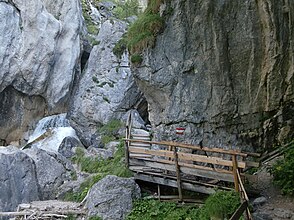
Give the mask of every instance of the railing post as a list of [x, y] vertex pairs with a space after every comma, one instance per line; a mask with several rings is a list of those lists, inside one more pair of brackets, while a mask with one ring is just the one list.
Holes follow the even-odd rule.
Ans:
[[237, 192], [239, 192], [239, 184], [237, 172], [238, 166], [237, 161], [237, 157], [236, 155], [232, 155], [233, 171], [234, 178], [235, 190]]
[[183, 201], [182, 190], [181, 178], [180, 169], [178, 161], [178, 155], [176, 147], [173, 147], [173, 151], [175, 164], [176, 171], [177, 183], [179, 196], [179, 200], [182, 201]]
[[129, 128], [127, 124], [126, 129], [126, 133], [125, 148], [125, 163], [127, 168], [129, 168], [129, 140], [128, 140], [130, 135], [129, 134]]

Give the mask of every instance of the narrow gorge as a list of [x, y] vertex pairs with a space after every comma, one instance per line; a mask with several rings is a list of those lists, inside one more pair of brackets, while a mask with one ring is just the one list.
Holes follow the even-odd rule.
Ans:
[[[0, 212], [16, 211], [19, 204], [45, 200], [70, 200], [81, 202], [88, 210], [84, 216], [75, 216], [80, 219], [125, 219], [135, 219], [128, 216], [144, 190], [132, 176], [130, 170], [124, 170], [125, 159], [123, 141], [127, 119], [132, 115], [132, 125], [136, 134], [150, 137], [154, 141], [172, 141], [204, 147], [255, 153], [264, 155], [279, 149], [293, 149], [294, 127], [294, 1], [288, 0], [118, 0], [24, 0], [0, 0], [0, 179]], [[260, 206], [254, 206], [255, 219], [294, 219], [294, 200], [289, 198], [289, 205], [282, 210], [291, 214], [275, 218], [275, 209], [263, 215], [259, 211]], [[178, 128], [185, 130], [181, 136], [176, 133]], [[294, 175], [291, 167], [288, 175]], [[261, 191], [258, 195], [268, 197]], [[74, 195], [69, 199], [70, 192]]]

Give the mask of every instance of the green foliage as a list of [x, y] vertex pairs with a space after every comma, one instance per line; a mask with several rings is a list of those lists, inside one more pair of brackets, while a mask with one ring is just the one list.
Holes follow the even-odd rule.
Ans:
[[161, 202], [157, 200], [139, 200], [135, 202], [132, 210], [129, 214], [126, 219], [129, 220], [137, 220], [141, 219], [148, 220], [187, 220], [198, 219], [198, 211], [196, 207], [178, 207], [176, 203], [165, 202]]
[[126, 49], [127, 49], [127, 42], [126, 35], [122, 35], [124, 36], [118, 41], [113, 49], [113, 53], [119, 58], [121, 58], [121, 57]]
[[162, 17], [157, 13], [145, 12], [129, 27], [127, 34], [128, 48], [131, 54], [138, 53], [142, 52], [145, 48], [154, 46], [156, 37], [162, 28], [164, 22]]
[[103, 144], [105, 144], [117, 139], [117, 135], [120, 128], [122, 128], [122, 124], [120, 120], [117, 120], [115, 119], [108, 122], [108, 123], [104, 125], [98, 130], [101, 135], [102, 135], [101, 139]]
[[124, 158], [124, 145], [122, 141], [118, 147], [118, 149], [114, 155], [113, 159], [106, 159], [106, 160], [99, 158], [91, 158], [85, 157], [85, 153], [84, 153], [83, 149], [79, 148], [76, 151], [76, 155], [72, 159], [74, 163], [80, 164], [81, 170], [90, 173], [95, 173], [97, 174], [83, 182], [77, 192], [70, 192], [65, 195], [65, 200], [72, 201], [81, 202], [87, 194], [90, 188], [97, 182], [103, 178], [107, 175], [115, 175], [121, 177], [131, 177], [132, 175], [131, 171], [127, 168], [125, 166], [123, 158]]
[[195, 220], [193, 219], [202, 220], [209, 220], [213, 218], [228, 219], [240, 205], [239, 196], [234, 192], [219, 191], [214, 194], [208, 197], [203, 207], [199, 208], [195, 206], [185, 206], [179, 207], [176, 203], [160, 202], [156, 200], [139, 200], [135, 202], [131, 213], [127, 216], [126, 220], [137, 220], [141, 219], [152, 220]]
[[273, 180], [274, 184], [281, 188], [283, 194], [294, 196], [294, 141], [290, 146], [286, 152], [285, 150], [284, 159], [282, 160], [278, 160], [269, 170], [270, 172], [273, 176]]
[[140, 64], [143, 60], [142, 56], [138, 54], [135, 54], [131, 55], [131, 63], [136, 64]]
[[209, 196], [205, 202], [204, 206], [202, 207], [200, 211], [199, 218], [203, 220], [208, 220], [212, 217], [213, 217], [221, 219], [228, 219], [236, 210], [239, 206], [240, 205], [240, 201], [239, 197], [237, 193], [233, 191], [228, 192], [226, 191], [217, 191], [216, 193]]
[[114, 0], [112, 1], [116, 4], [116, 8], [113, 11], [113, 12], [115, 16], [116, 17], [122, 20], [123, 20], [129, 17], [136, 15], [138, 15], [138, 6], [139, 8], [138, 0], [127, 0], [123, 2], [120, 0]]
[[69, 201], [81, 202], [85, 197], [87, 194], [89, 190], [93, 185], [104, 177], [106, 176], [103, 174], [98, 174], [94, 176], [89, 178], [84, 182], [81, 185], [79, 189], [75, 192], [69, 192], [65, 194], [64, 200]]
[[87, 0], [82, 0], [82, 13], [85, 20], [86, 25], [87, 29], [90, 34], [94, 34], [94, 35], [98, 34], [98, 30], [99, 31], [97, 26], [92, 20], [89, 14], [87, 13], [92, 10], [90, 8], [89, 6], [86, 1]]

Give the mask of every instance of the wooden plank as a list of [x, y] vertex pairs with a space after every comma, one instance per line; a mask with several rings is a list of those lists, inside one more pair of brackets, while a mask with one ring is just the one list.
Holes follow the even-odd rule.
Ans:
[[246, 167], [256, 167], [256, 168], [260, 167], [260, 163], [258, 162], [248, 161], [244, 162], [246, 163]]
[[[226, 160], [216, 157], [209, 157], [201, 155], [178, 152], [178, 156], [180, 160], [198, 162], [209, 163], [224, 166], [228, 166], [232, 167], [233, 166], [232, 161], [228, 160]], [[171, 151], [163, 150], [155, 150], [147, 149], [143, 148], [129, 147], [129, 151], [132, 153], [137, 153], [148, 154], [156, 156], [168, 157], [172, 159], [174, 159], [174, 156], [172, 152]], [[238, 167], [241, 168], [245, 168], [245, 163], [243, 162], [238, 162]]]
[[[177, 182], [176, 180], [172, 180], [167, 178], [164, 178], [148, 175], [138, 173], [140, 174], [134, 174], [134, 178], [137, 179], [144, 181], [151, 182], [163, 185], [172, 187], [177, 188]], [[208, 188], [203, 186], [190, 184], [190, 183], [183, 182], [182, 185], [183, 189], [190, 190], [196, 192], [207, 194], [211, 194], [215, 193], [215, 190], [212, 188]]]
[[[233, 165], [232, 161], [230, 160], [226, 160], [221, 158], [215, 157], [209, 157], [202, 155], [192, 154], [180, 152], [178, 152], [179, 159], [191, 161], [196, 162], [200, 162], [214, 164], [223, 166], [227, 166], [232, 167]], [[243, 162], [238, 162], [238, 167], [241, 168], [245, 168], [245, 163]], [[235, 156], [234, 154], [233, 156]]]
[[141, 159], [146, 158], [152, 158], [152, 155], [146, 154], [138, 154], [130, 153], [130, 158], [143, 158]]
[[133, 142], [139, 142], [152, 144], [168, 146], [171, 146], [183, 148], [187, 148], [189, 149], [202, 151], [219, 153], [232, 155], [236, 155], [244, 157], [246, 157], [249, 155], [246, 153], [241, 152], [234, 150], [227, 150], [219, 148], [214, 148], [202, 147], [195, 145], [185, 144], [176, 142], [160, 141], [143, 141], [139, 140], [127, 139], [128, 141]]
[[131, 143], [130, 146], [138, 147], [142, 147], [149, 148], [150, 150], [151, 145], [150, 144], [140, 143]]
[[230, 219], [231, 220], [239, 220], [242, 215], [248, 206], [248, 202], [246, 201], [244, 201], [235, 212]]
[[182, 188], [180, 169], [178, 162], [178, 155], [176, 147], [173, 147], [174, 160], [176, 172], [177, 182], [179, 197], [179, 198], [181, 202], [183, 198], [182, 193]]
[[[213, 168], [211, 167], [198, 165], [185, 163], [186, 162], [179, 162], [179, 165], [182, 167], [187, 167], [195, 169], [206, 170], [214, 171], [222, 173], [231, 174], [233, 172], [225, 169], [217, 168]], [[143, 159], [151, 162], [155, 162], [167, 164], [173, 164], [173, 161], [169, 160], [159, 159], [149, 158], [145, 158]], [[137, 159], [139, 159], [138, 157]]]
[[[215, 179], [230, 182], [234, 182], [233, 176], [232, 174], [220, 173], [215, 171], [207, 170], [202, 170], [194, 169], [186, 167], [180, 167], [180, 171], [186, 174], [202, 177], [208, 178], [211, 179]], [[151, 167], [160, 169], [165, 170], [176, 172], [175, 168], [173, 165], [169, 164], [165, 164], [156, 162], [152, 162], [144, 160], [141, 160], [131, 159], [130, 162], [131, 165], [139, 165]]]
[[[194, 180], [188, 179], [182, 177], [183, 182], [185, 182], [190, 183], [195, 185], [199, 185], [211, 188], [216, 188], [224, 190], [228, 190], [230, 191], [233, 189], [231, 188], [225, 187], [211, 184]], [[144, 171], [136, 173], [140, 173], [148, 175], [155, 176], [163, 178], [167, 178], [171, 179], [176, 180], [176, 177], [171, 174], [168, 175], [168, 174], [157, 173], [153, 171], [154, 172], [148, 171], [146, 172]]]
[[171, 157], [173, 158], [173, 152], [168, 151], [164, 150], [153, 150], [149, 149], [139, 148], [131, 147], [133, 148], [129, 148], [129, 151], [132, 153], [139, 153], [148, 154], [156, 156]]

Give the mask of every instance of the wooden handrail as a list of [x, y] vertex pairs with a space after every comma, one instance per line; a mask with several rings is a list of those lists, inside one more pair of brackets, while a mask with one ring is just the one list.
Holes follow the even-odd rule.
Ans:
[[[202, 147], [195, 145], [181, 143], [177, 142], [159, 141], [150, 141], [144, 140], [132, 139], [126, 138], [125, 141], [141, 143], [152, 144], [167, 146], [177, 147], [190, 149], [195, 150], [210, 152], [226, 154], [230, 155], [234, 155], [244, 157], [248, 157], [250, 153], [243, 152], [239, 152], [235, 150], [227, 150], [219, 148], [214, 148]], [[255, 154], [253, 155], [257, 156], [260, 154]]]

